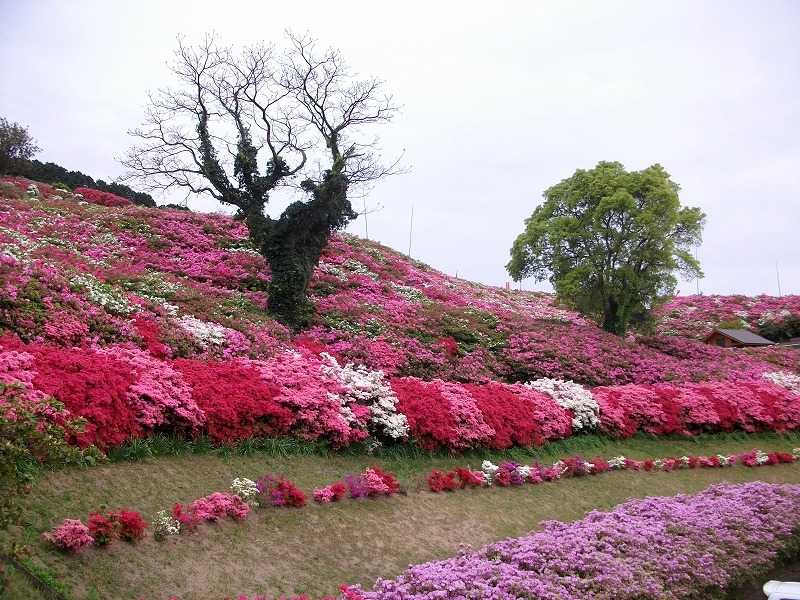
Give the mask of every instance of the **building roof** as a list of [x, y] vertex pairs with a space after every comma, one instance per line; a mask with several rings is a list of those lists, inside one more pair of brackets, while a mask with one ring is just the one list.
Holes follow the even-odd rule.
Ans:
[[750, 331], [745, 329], [716, 328], [709, 337], [715, 333], [718, 333], [735, 341], [744, 345], [774, 345], [774, 342]]

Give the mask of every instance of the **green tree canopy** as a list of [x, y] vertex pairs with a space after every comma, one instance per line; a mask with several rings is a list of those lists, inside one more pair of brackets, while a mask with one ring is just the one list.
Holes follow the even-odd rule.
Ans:
[[700, 243], [705, 216], [698, 208], [681, 206], [678, 194], [680, 188], [658, 163], [641, 171], [627, 171], [619, 162], [600, 162], [594, 169], [578, 170], [569, 178], [546, 190], [543, 202], [525, 222], [525, 230], [515, 239], [507, 269], [516, 282], [530, 276], [539, 281], [549, 279], [559, 297], [587, 315], [598, 320], [605, 330], [619, 335], [624, 334], [633, 320], [644, 316], [661, 300], [674, 293], [677, 271], [690, 278], [703, 276], [699, 265], [690, 249]]

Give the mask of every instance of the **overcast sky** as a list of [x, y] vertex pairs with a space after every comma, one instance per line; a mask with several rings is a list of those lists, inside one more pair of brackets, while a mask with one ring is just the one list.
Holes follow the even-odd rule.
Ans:
[[[380, 182], [367, 200], [384, 208], [369, 217], [369, 236], [404, 252], [408, 250], [411, 205], [414, 211], [412, 255], [448, 273], [491, 284], [505, 284], [508, 249], [547, 187], [601, 160], [618, 160], [631, 170], [660, 162], [682, 187], [682, 203], [700, 207], [708, 214], [704, 242], [697, 252], [707, 277], [699, 283], [703, 293], [777, 293], [776, 261], [784, 294], [800, 291], [800, 1], [729, 2], [500, 2], [310, 2], [90, 1], [0, 0], [3, 29], [0, 45], [0, 115], [28, 126], [43, 149], [38, 158], [109, 180], [122, 174], [118, 159], [131, 143], [125, 131], [141, 122], [146, 91], [169, 83], [166, 65], [180, 33], [195, 41], [212, 29], [226, 42], [280, 41], [284, 29], [310, 32], [322, 42], [339, 47], [356, 72], [384, 78], [402, 106], [401, 115], [380, 132], [388, 156], [404, 151], [409, 173]], [[696, 282], [681, 282], [681, 293], [694, 292]], [[190, 207], [211, 210], [210, 202], [190, 201]], [[548, 285], [526, 281], [525, 289], [548, 289]], [[363, 218], [349, 228], [364, 236]]]

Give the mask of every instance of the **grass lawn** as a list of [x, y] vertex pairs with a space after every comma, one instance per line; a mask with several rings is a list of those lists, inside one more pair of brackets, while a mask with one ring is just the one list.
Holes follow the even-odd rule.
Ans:
[[[783, 465], [753, 469], [742, 467], [650, 473], [619, 472], [519, 488], [478, 489], [438, 495], [425, 492], [424, 476], [432, 469], [469, 464], [476, 469], [483, 457], [501, 461], [504, 454], [486, 453], [457, 457], [391, 453], [379, 457], [342, 453], [288, 454], [256, 452], [247, 455], [185, 454], [43, 473], [26, 502], [26, 528], [15, 533], [31, 545], [34, 562], [49, 571], [77, 599], [129, 599], [164, 600], [173, 593], [183, 600], [209, 600], [242, 594], [264, 594], [270, 597], [304, 592], [312, 596], [335, 593], [338, 583], [372, 584], [378, 576], [393, 577], [410, 564], [451, 556], [465, 543], [475, 547], [532, 530], [544, 519], [575, 520], [591, 509], [607, 509], [628, 498], [698, 491], [717, 482], [767, 481], [800, 483], [800, 465]], [[255, 509], [246, 522], [201, 525], [196, 534], [177, 536], [159, 544], [150, 537], [134, 546], [119, 542], [105, 550], [88, 549], [76, 556], [61, 555], [40, 542], [39, 535], [65, 518], [85, 518], [90, 510], [125, 507], [140, 510], [148, 521], [158, 510], [227, 488], [234, 476], [255, 478], [267, 472], [283, 473], [307, 491], [375, 463], [398, 474], [409, 494], [405, 496], [321, 506], [312, 504], [303, 509]], [[701, 436], [694, 439], [657, 439], [641, 437], [619, 442], [597, 437], [577, 438], [530, 451], [515, 451], [512, 458], [529, 463], [533, 457], [548, 462], [575, 452], [588, 457], [622, 455], [637, 458], [740, 452], [756, 447], [766, 450], [787, 450], [800, 445], [800, 436], [726, 434]], [[35, 599], [15, 580], [8, 600]]]

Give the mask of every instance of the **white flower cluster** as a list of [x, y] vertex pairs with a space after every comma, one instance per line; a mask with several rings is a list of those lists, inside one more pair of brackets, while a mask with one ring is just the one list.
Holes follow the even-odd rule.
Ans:
[[730, 466], [732, 463], [731, 457], [719, 454], [717, 456], [718, 461], [721, 466]]
[[800, 460], [800, 448], [793, 448], [792, 453], [792, 454], [795, 458], [796, 459]]
[[79, 273], [72, 277], [70, 283], [73, 288], [84, 290], [90, 301], [101, 306], [110, 312], [123, 315], [130, 314], [134, 310], [128, 302], [126, 298], [110, 285], [101, 282], [89, 273]]
[[192, 335], [201, 346], [206, 347], [210, 345], [215, 346], [221, 346], [225, 341], [225, 327], [214, 323], [202, 321], [191, 315], [185, 315], [178, 320], [179, 325], [188, 333]]
[[800, 375], [783, 371], [777, 372], [768, 372], [763, 374], [763, 377], [773, 383], [783, 387], [792, 392], [800, 394]]
[[326, 353], [322, 353], [323, 364], [321, 369], [324, 374], [339, 381], [346, 390], [343, 406], [348, 411], [343, 411], [345, 418], [352, 413], [347, 405], [353, 403], [369, 406], [370, 410], [370, 424], [377, 429], [379, 433], [392, 439], [397, 439], [407, 437], [409, 430], [408, 422], [405, 415], [397, 411], [398, 398], [385, 378], [383, 371], [373, 371], [361, 366], [356, 366], [348, 362], [344, 367], [340, 366], [334, 357]]
[[343, 264], [343, 266], [352, 272], [358, 274], [368, 276], [374, 280], [378, 280], [378, 275], [370, 271], [367, 266], [362, 263], [361, 262], [351, 258], [348, 258]]
[[421, 302], [424, 300], [425, 296], [421, 291], [414, 287], [396, 283], [391, 281], [390, 286], [399, 294], [410, 301]]
[[160, 510], [155, 516], [151, 524], [153, 533], [156, 540], [161, 540], [170, 535], [176, 535], [180, 533], [180, 522], [171, 515], [169, 511], [165, 510]]
[[755, 449], [755, 461], [757, 465], [761, 465], [766, 464], [769, 460], [768, 454], [759, 449]]
[[608, 460], [609, 467], [612, 469], [624, 469], [626, 462], [626, 457], [621, 455], [612, 458]]
[[32, 183], [28, 186], [27, 191], [27, 195], [32, 198], [39, 197], [40, 194], [39, 187]]
[[595, 430], [599, 422], [599, 406], [590, 391], [575, 382], [549, 378], [542, 378], [524, 384], [525, 386], [549, 395], [560, 406], [573, 412], [572, 428], [576, 432], [587, 432]]
[[335, 265], [323, 261], [319, 261], [318, 266], [319, 270], [324, 273], [335, 277], [342, 281], [347, 281], [347, 276], [346, 272]]
[[237, 477], [232, 482], [230, 488], [232, 492], [240, 497], [244, 501], [249, 504], [253, 505], [257, 504], [258, 489], [255, 481], [242, 477]]
[[499, 467], [488, 460], [484, 460], [481, 465], [481, 470], [483, 473], [486, 485], [492, 485], [494, 477], [499, 469]]

